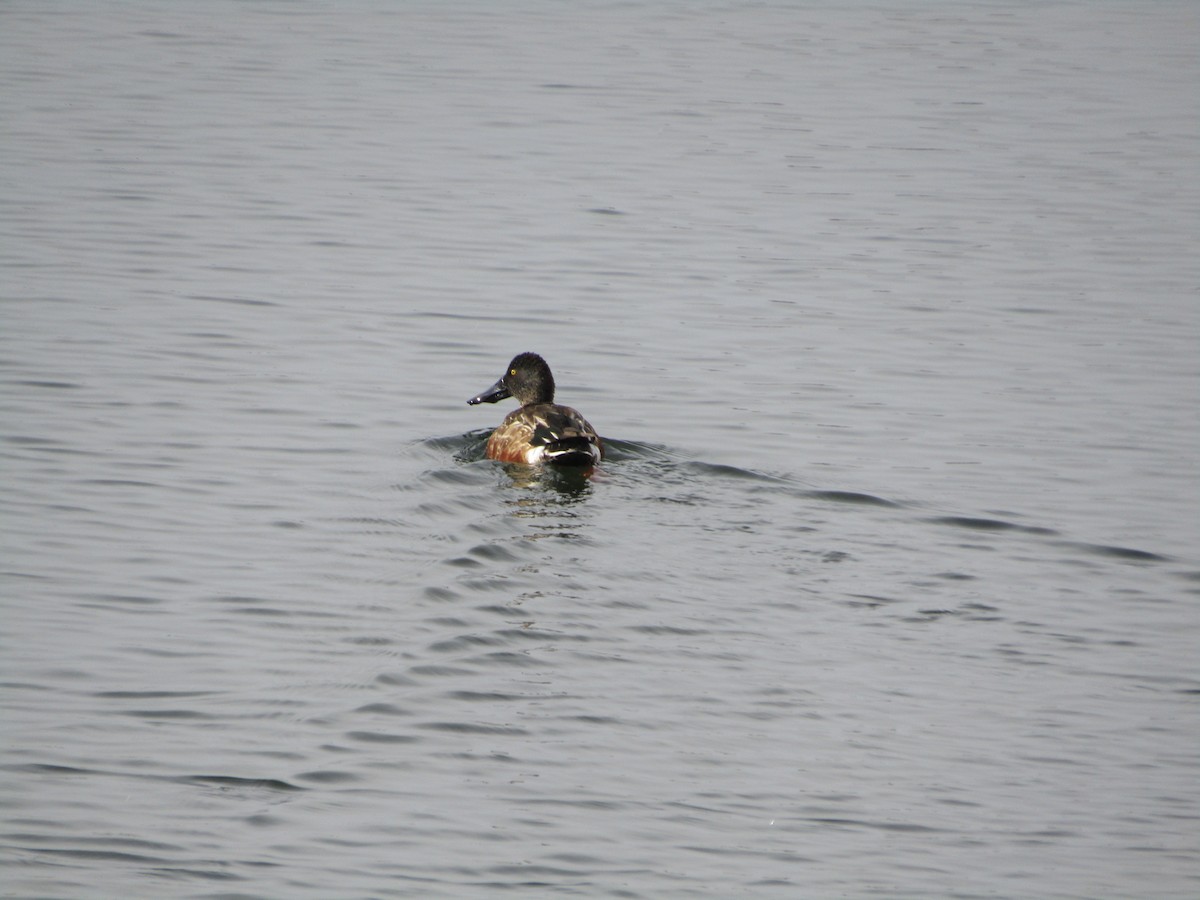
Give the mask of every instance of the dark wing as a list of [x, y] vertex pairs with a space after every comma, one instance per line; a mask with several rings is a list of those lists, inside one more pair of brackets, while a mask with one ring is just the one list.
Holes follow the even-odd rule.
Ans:
[[595, 430], [578, 412], [568, 407], [546, 404], [526, 408], [530, 416], [533, 432], [529, 442], [535, 447], [543, 447], [544, 459], [548, 462], [572, 465], [592, 464], [603, 457], [603, 445]]

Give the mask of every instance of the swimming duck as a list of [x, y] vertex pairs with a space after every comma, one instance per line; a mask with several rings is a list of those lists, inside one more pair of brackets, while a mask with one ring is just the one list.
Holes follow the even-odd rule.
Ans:
[[548, 364], [537, 353], [525, 352], [513, 358], [502, 377], [487, 390], [467, 401], [469, 405], [493, 403], [512, 396], [522, 405], [509, 414], [493, 432], [487, 443], [486, 454], [490, 459], [534, 465], [542, 463], [572, 466], [590, 466], [604, 458], [603, 443], [593, 427], [575, 409], [554, 403], [555, 383]]

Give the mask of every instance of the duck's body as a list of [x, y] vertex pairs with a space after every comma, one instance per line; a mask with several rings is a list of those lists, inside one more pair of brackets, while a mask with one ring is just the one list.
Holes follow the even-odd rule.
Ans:
[[577, 410], [553, 402], [555, 385], [549, 366], [535, 353], [522, 353], [512, 360], [503, 376], [488, 390], [469, 400], [468, 404], [493, 403], [513, 395], [522, 405], [506, 417], [489, 438], [486, 451], [488, 457], [496, 460], [534, 465], [545, 463], [572, 466], [591, 466], [603, 459], [603, 444], [595, 430]]

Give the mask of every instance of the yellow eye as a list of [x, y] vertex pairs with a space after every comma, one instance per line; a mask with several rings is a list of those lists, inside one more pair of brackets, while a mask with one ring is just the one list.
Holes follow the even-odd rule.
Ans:
[[515, 375], [516, 373], [516, 369], [514, 368], [512, 369], [510, 369], [510, 375]]

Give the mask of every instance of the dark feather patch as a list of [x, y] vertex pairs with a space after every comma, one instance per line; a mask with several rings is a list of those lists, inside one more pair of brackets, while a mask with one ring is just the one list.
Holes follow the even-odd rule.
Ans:
[[545, 445], [576, 439], [588, 440], [588, 432], [583, 429], [577, 419], [571, 416], [556, 411], [539, 412], [534, 419], [534, 426], [531, 442], [534, 446]]

